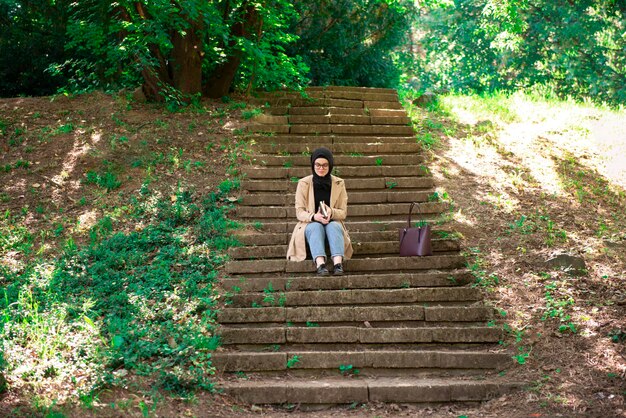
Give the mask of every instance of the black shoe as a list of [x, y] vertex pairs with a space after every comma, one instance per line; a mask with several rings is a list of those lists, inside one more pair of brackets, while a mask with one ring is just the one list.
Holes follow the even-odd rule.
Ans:
[[334, 265], [334, 275], [343, 275], [344, 273], [343, 267], [341, 263]]
[[324, 276], [329, 275], [329, 271], [323, 263], [322, 265], [318, 266], [317, 269], [317, 274], [320, 275]]

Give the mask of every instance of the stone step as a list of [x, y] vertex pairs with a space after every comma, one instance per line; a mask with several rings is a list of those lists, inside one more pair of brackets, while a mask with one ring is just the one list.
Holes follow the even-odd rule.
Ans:
[[[406, 177], [427, 176], [431, 175], [429, 171], [424, 165], [410, 165], [404, 166], [400, 165], [380, 166], [344, 166], [340, 167], [341, 177], [345, 179], [356, 177]], [[304, 177], [313, 173], [309, 164], [308, 166], [290, 167], [264, 167], [246, 166], [242, 167], [241, 172], [245, 178], [249, 180], [262, 179], [289, 179], [290, 181]]]
[[307, 115], [305, 116], [344, 115], [379, 117], [407, 117], [407, 112], [403, 109], [376, 109], [354, 108], [333, 107], [325, 106], [309, 106], [305, 107], [293, 106], [275, 106], [265, 110], [265, 114], [276, 116]]
[[[231, 259], [259, 259], [284, 258], [287, 251], [287, 244], [283, 245], [255, 246], [239, 247], [235, 247], [228, 250], [228, 254]], [[397, 255], [399, 252], [399, 243], [397, 239], [393, 241], [367, 242], [357, 242], [353, 241], [354, 252], [359, 256], [392, 255]], [[460, 243], [455, 240], [432, 239], [432, 248], [434, 253], [443, 253], [458, 252], [460, 249]]]
[[302, 92], [290, 92], [286, 91], [272, 92], [261, 92], [253, 98], [262, 100], [281, 99], [294, 99], [299, 100], [305, 98], [318, 99], [322, 98], [355, 100], [394, 101], [400, 100], [397, 93], [394, 89], [389, 89], [385, 91], [365, 91], [361, 89], [347, 90], [342, 89], [338, 90], [318, 89], [309, 88]]
[[[350, 194], [350, 205], [361, 203], [377, 204], [384, 203], [398, 203], [427, 202], [432, 193], [431, 191], [401, 191], [352, 191]], [[245, 194], [239, 198], [239, 205], [244, 206], [256, 206], [279, 205], [292, 206], [295, 201], [295, 193], [279, 194], [270, 192], [266, 193], [251, 193]], [[364, 182], [359, 185], [364, 186], [373, 186], [366, 189], [383, 189], [387, 186], [397, 184], [392, 180], [385, 182], [383, 178], [382, 181]], [[427, 184], [425, 188], [433, 187], [427, 182], [423, 182]], [[359, 189], [359, 187], [350, 187], [351, 190]], [[401, 186], [392, 186], [395, 188]]]
[[[457, 255], [435, 255], [424, 257], [395, 257], [352, 259], [343, 261], [347, 273], [378, 272], [422, 270], [443, 269], [453, 269], [465, 267], [465, 261], [464, 257]], [[243, 261], [239, 260], [229, 262], [225, 267], [226, 272], [230, 274], [269, 273], [281, 272], [292, 273], [310, 273], [315, 271], [313, 263], [309, 261], [299, 262], [289, 262], [286, 260], [279, 260], [274, 259], [270, 260]]]
[[[283, 245], [252, 246], [242, 247], [233, 247], [228, 250], [228, 254], [231, 259], [257, 259], [284, 258], [287, 252], [287, 244]], [[353, 241], [354, 252], [360, 256], [369, 255], [371, 256], [392, 254], [396, 256], [399, 252], [399, 243], [397, 237], [395, 241], [363, 242], [359, 242]], [[446, 253], [460, 251], [460, 243], [455, 240], [432, 239], [432, 248], [434, 253]]]
[[351, 144], [378, 143], [416, 143], [415, 136], [387, 136], [383, 137], [377, 136], [355, 135], [296, 135], [286, 134], [282, 135], [271, 136], [257, 135], [249, 137], [249, 140], [255, 144], [273, 144], [277, 146], [281, 144], [292, 144], [296, 143], [302, 145], [302, 149], [297, 153], [300, 154], [304, 151], [315, 149], [320, 143], [329, 144]]
[[492, 399], [521, 388], [522, 384], [493, 380], [487, 381], [435, 378], [388, 377], [359, 379], [348, 379], [342, 375], [334, 378], [326, 377], [314, 380], [304, 379], [277, 380], [273, 379], [225, 382], [221, 386], [225, 393], [241, 402], [252, 404], [292, 404], [296, 405], [319, 404], [353, 404], [373, 402], [400, 403], [421, 403], [426, 404], [479, 401]]
[[223, 324], [283, 323], [288, 322], [294, 324], [317, 323], [361, 323], [367, 321], [371, 323], [379, 323], [403, 321], [444, 322], [479, 322], [486, 321], [492, 318], [492, 309], [482, 306], [437, 306], [427, 307], [416, 305], [390, 305], [368, 306], [353, 305], [349, 306], [322, 306], [286, 307], [238, 308], [226, 308], [218, 313], [218, 323]]
[[378, 305], [385, 304], [406, 304], [423, 303], [427, 304], [444, 303], [472, 303], [481, 300], [480, 290], [473, 287], [457, 287], [410, 288], [402, 289], [359, 289], [304, 291], [289, 291], [279, 294], [266, 291], [259, 293], [240, 293], [232, 295], [230, 307], [251, 308], [255, 303], [259, 306], [312, 306], [366, 304]]
[[392, 88], [365, 87], [343, 86], [312, 86], [306, 88], [306, 91], [314, 91], [337, 92], [341, 92], [345, 91], [352, 92], [375, 93], [392, 94], [397, 95], [397, 90]]
[[[357, 220], [348, 218], [345, 224], [350, 234], [357, 232], [385, 232], [392, 231], [398, 234], [398, 229], [406, 227], [407, 221], [406, 216], [394, 215], [395, 219], [389, 219], [394, 217], [388, 217], [370, 220], [360, 218]], [[297, 223], [296, 218], [286, 221], [283, 218], [278, 220], [268, 218], [261, 220], [249, 220], [242, 223], [243, 229], [252, 230], [264, 233], [291, 233]], [[436, 225], [439, 220], [437, 215], [427, 215], [423, 218], [432, 225]]]
[[406, 116], [379, 116], [357, 115], [335, 114], [324, 114], [320, 115], [299, 115], [258, 117], [253, 120], [257, 123], [266, 124], [311, 124], [315, 125], [322, 124], [366, 125], [409, 125], [410, 119]]
[[[260, 246], [283, 245], [288, 244], [291, 236], [291, 232], [287, 233], [263, 233], [252, 231], [248, 229], [243, 229], [239, 230], [235, 230], [232, 234], [238, 241], [241, 246]], [[357, 243], [368, 243], [398, 240], [398, 230], [391, 230], [387, 231], [349, 232], [353, 245]], [[433, 242], [439, 239], [456, 241], [457, 234], [450, 233], [450, 232], [433, 227]], [[460, 242], [454, 245], [456, 247], [460, 246]], [[448, 246], [453, 244], [444, 244]]]
[[269, 344], [345, 343], [378, 344], [410, 343], [446, 344], [469, 343], [475, 344], [496, 343], [502, 338], [502, 331], [494, 327], [469, 326], [465, 327], [447, 327], [443, 326], [431, 327], [393, 328], [374, 328], [347, 326], [327, 327], [288, 327], [251, 327], [241, 328], [221, 327], [219, 331], [220, 338], [223, 345], [244, 344], [250, 345]]
[[[279, 97], [259, 99], [255, 98], [249, 100], [251, 104], [274, 107], [323, 107], [352, 108], [365, 109], [367, 113], [373, 109], [403, 109], [401, 103], [390, 95], [386, 95], [381, 97], [369, 96], [362, 99], [351, 99], [328, 97], [311, 97], [307, 98], [297, 97]], [[373, 99], [383, 99], [381, 100], [371, 100]]]
[[246, 277], [226, 278], [221, 281], [225, 289], [236, 293], [245, 292], [259, 292], [270, 289], [277, 292], [286, 291], [328, 290], [373, 289], [391, 289], [425, 287], [440, 287], [463, 286], [474, 281], [473, 277], [467, 269], [459, 269], [442, 272], [438, 271], [431, 271], [414, 273], [406, 272], [371, 274], [358, 274], [352, 273], [341, 276], [318, 276], [314, 274], [290, 276], [267, 275], [263, 276], [247, 275]]
[[[384, 142], [372, 143], [341, 143], [335, 144], [318, 141], [317, 145], [311, 147], [310, 151], [318, 147], [324, 147], [328, 148], [335, 154], [352, 154], [356, 155], [379, 154], [410, 154], [422, 152], [422, 146], [417, 143], [388, 143]], [[290, 143], [276, 144], [264, 142], [255, 145], [255, 151], [266, 154], [273, 154], [280, 155], [301, 153], [305, 149], [302, 144], [296, 143]]]
[[[399, 189], [431, 189], [434, 185], [432, 177], [382, 177], [378, 178], [345, 178], [346, 189], [349, 190], [349, 200], [352, 205], [354, 196], [358, 201], [359, 197], [368, 190], [379, 189], [380, 193], [383, 189], [388, 189], [388, 200], [391, 202], [404, 201], [402, 192]], [[295, 194], [298, 178], [293, 178], [289, 180], [279, 179], [253, 180], [244, 181], [241, 186], [243, 191], [252, 192], [290, 192]], [[293, 204], [294, 199], [287, 199], [289, 205]], [[416, 194], [416, 199], [421, 195]], [[241, 197], [245, 198], [245, 194]]]
[[512, 357], [508, 354], [476, 351], [444, 350], [382, 350], [352, 351], [313, 351], [293, 350], [281, 352], [264, 353], [260, 352], [230, 352], [214, 353], [211, 358], [213, 364], [219, 372], [256, 372], [302, 370], [335, 370], [338, 374], [340, 366], [352, 365], [353, 369], [358, 369], [363, 377], [363, 370], [380, 369], [402, 369], [411, 370], [415, 369], [500, 370], [510, 365]]
[[[313, 116], [336, 115], [344, 115], [367, 116], [366, 110], [363, 108], [353, 108], [331, 107], [326, 106], [312, 107], [286, 106], [284, 107], [272, 107], [269, 111], [273, 114], [296, 116]], [[397, 114], [397, 116], [405, 116], [403, 115]]]
[[[350, 204], [348, 211], [349, 217], [353, 219], [360, 217], [372, 217], [376, 219], [397, 215], [394, 219], [402, 219], [402, 215], [406, 220], [409, 210], [409, 205], [406, 203], [386, 203], [382, 204]], [[235, 211], [236, 217], [242, 218], [265, 219], [263, 218], [280, 219], [285, 218], [296, 219], [296, 211], [294, 206], [242, 206], [236, 207]], [[449, 209], [449, 204], [445, 203], [427, 203], [420, 204], [421, 214], [435, 214], [444, 212]], [[416, 216], [413, 217], [417, 220]]]
[[[342, 168], [352, 166], [378, 167], [383, 166], [409, 165], [418, 166], [424, 162], [424, 157], [419, 154], [386, 154], [382, 153], [374, 155], [363, 155], [359, 153], [343, 154], [334, 155], [334, 162], [336, 167]], [[251, 160], [252, 164], [266, 167], [275, 166], [281, 166], [287, 168], [301, 166], [311, 167], [310, 154], [311, 149], [304, 155], [300, 154], [288, 155], [279, 155], [257, 154], [251, 156]]]
[[[342, 135], [374, 135], [387, 136], [406, 135], [411, 136], [416, 134], [411, 126], [392, 124], [378, 124], [374, 125], [352, 124], [295, 124], [288, 127], [288, 132], [283, 129], [274, 130], [274, 126], [280, 125], [272, 125], [254, 124], [249, 126], [253, 132], [271, 132], [295, 134], [328, 134], [330, 133]], [[273, 127], [268, 130], [263, 127]]]

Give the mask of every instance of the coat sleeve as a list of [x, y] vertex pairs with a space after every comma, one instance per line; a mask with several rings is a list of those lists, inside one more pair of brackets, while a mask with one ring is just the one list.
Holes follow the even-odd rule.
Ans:
[[344, 182], [340, 182], [340, 191], [335, 205], [332, 209], [332, 215], [331, 219], [333, 220], [342, 221], [346, 219], [347, 215], [347, 206], [348, 200], [347, 193]]
[[295, 198], [295, 203], [296, 215], [297, 219], [301, 222], [311, 222], [311, 218], [315, 214], [308, 211], [308, 193], [309, 191], [306, 183], [299, 180], [297, 187]]

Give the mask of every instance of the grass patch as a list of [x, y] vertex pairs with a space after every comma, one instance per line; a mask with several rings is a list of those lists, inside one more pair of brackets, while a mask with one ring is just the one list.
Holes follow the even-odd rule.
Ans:
[[[224, 250], [237, 243], [226, 232], [237, 225], [224, 216], [231, 206], [224, 194], [232, 189], [230, 185], [203, 197], [188, 190], [177, 189], [171, 199], [154, 198], [149, 192], [141, 196], [128, 216], [141, 220], [144, 227], [128, 232], [114, 232], [111, 220], [103, 219], [92, 228], [89, 244], [66, 243], [63, 254], [54, 259], [36, 259], [15, 271], [4, 265], [0, 266], [0, 333], [3, 373], [30, 385], [69, 385], [74, 393], [90, 393], [107, 385], [125, 385], [131, 376], [142, 376], [155, 389], [164, 389], [183, 396], [196, 389], [212, 389], [211, 376], [214, 372], [210, 358], [211, 353], [220, 343], [214, 332], [215, 320], [217, 270], [227, 260]], [[32, 247], [32, 236], [20, 226], [20, 219], [6, 212], [0, 224], [2, 251], [12, 250], [28, 253]]]

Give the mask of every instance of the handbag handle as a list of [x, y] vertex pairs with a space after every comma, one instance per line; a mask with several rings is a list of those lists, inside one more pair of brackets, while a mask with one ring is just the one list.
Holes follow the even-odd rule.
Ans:
[[423, 220], [421, 209], [419, 204], [415, 202], [412, 202], [410, 208], [408, 216], [407, 227], [408, 228], [412, 227], [411, 226], [411, 217], [414, 206], [417, 206], [420, 219], [421, 220]]

